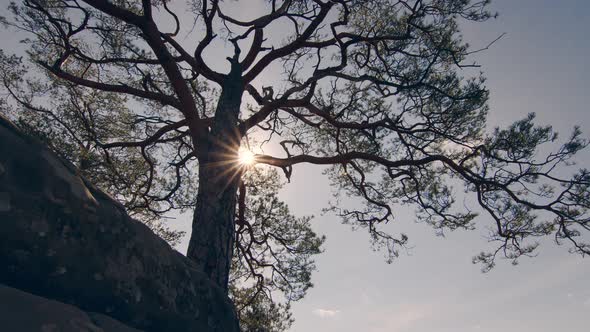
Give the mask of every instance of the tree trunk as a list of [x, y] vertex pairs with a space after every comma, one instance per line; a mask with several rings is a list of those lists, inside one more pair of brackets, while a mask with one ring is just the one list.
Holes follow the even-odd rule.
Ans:
[[223, 86], [216, 110], [214, 121], [207, 137], [199, 142], [198, 154], [199, 168], [199, 185], [196, 208], [194, 213], [191, 237], [187, 254], [209, 278], [227, 292], [229, 272], [233, 250], [236, 201], [236, 194], [240, 182], [242, 170], [238, 161], [238, 152], [242, 135], [238, 128], [238, 118], [243, 90], [240, 70], [234, 65]]

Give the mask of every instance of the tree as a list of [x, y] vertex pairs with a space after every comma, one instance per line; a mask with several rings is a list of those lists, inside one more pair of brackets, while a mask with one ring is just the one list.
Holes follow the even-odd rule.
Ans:
[[[590, 228], [588, 216], [590, 175], [584, 168], [568, 178], [561, 168], [570, 164], [573, 156], [587, 145], [577, 127], [564, 143], [540, 159], [538, 151], [554, 146], [557, 136], [549, 126], [535, 126], [533, 114], [504, 129], [485, 132], [488, 93], [482, 74], [464, 78], [458, 72], [478, 66], [468, 59], [473, 50], [461, 39], [459, 26], [463, 21], [482, 22], [494, 16], [485, 9], [489, 1], [449, 0], [274, 0], [255, 2], [264, 11], [256, 18], [232, 11], [232, 1], [194, 0], [183, 7], [161, 0], [27, 0], [10, 6], [14, 18], [3, 22], [28, 32], [28, 60], [37, 70], [22, 69], [20, 58], [2, 55], [3, 83], [16, 106], [38, 120], [21, 117], [30, 126], [47, 135], [57, 126], [73, 147], [69, 156], [81, 166], [99, 168], [102, 184], [127, 204], [128, 209], [153, 219], [172, 209], [194, 208], [193, 228], [187, 255], [218, 285], [228, 290], [233, 252], [235, 276], [287, 292], [287, 298], [299, 299], [310, 285], [311, 255], [319, 252], [322, 239], [311, 231], [308, 218], [294, 218], [276, 196], [279, 187], [266, 184], [278, 182], [275, 169], [282, 170], [288, 181], [296, 165], [305, 163], [329, 166], [327, 173], [340, 193], [362, 199], [364, 208], [331, 207], [344, 221], [368, 230], [375, 245], [384, 247], [392, 258], [409, 238], [384, 233], [379, 226], [393, 218], [396, 204], [414, 204], [418, 210], [418, 217], [438, 230], [474, 228], [477, 213], [454, 206], [453, 185], [462, 185], [493, 223], [492, 239], [498, 241], [498, 250], [476, 257], [489, 270], [499, 254], [513, 260], [534, 253], [536, 237], [553, 235], [558, 242], [569, 240], [573, 251], [588, 255], [590, 247], [579, 238]], [[239, 148], [254, 146], [256, 167], [239, 164]], [[262, 80], [263, 75], [281, 70], [278, 80]], [[214, 61], [221, 53], [229, 56], [224, 64]], [[249, 294], [247, 281], [237, 294]], [[259, 147], [266, 146], [275, 154], [265, 154]], [[253, 321], [260, 315], [252, 309]]]

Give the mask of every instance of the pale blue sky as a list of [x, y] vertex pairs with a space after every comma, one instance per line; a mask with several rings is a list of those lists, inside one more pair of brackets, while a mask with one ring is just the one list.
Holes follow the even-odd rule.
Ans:
[[[352, 231], [332, 215], [320, 215], [331, 196], [331, 190], [319, 167], [301, 166], [295, 170], [291, 183], [284, 188], [283, 197], [297, 215], [315, 214], [314, 229], [319, 233], [327, 235], [326, 252], [317, 258], [318, 271], [313, 275], [314, 287], [303, 300], [293, 305], [295, 323], [289, 332], [319, 331], [422, 332], [518, 331], [523, 332], [586, 331], [590, 325], [590, 260], [567, 253], [568, 246], [556, 247], [549, 238], [540, 248], [538, 258], [521, 260], [520, 266], [512, 267], [508, 261], [500, 261], [497, 267], [488, 274], [481, 274], [479, 266], [471, 265], [471, 258], [480, 251], [491, 248], [484, 237], [485, 230], [449, 233], [445, 238], [436, 237], [433, 230], [426, 225], [414, 223], [411, 209], [399, 209], [397, 221], [387, 227], [394, 233], [408, 233], [413, 248], [391, 264], [386, 264], [382, 253], [372, 251], [366, 233]], [[491, 95], [490, 127], [508, 124], [532, 111], [537, 113], [539, 123], [551, 124], [566, 137], [573, 124], [581, 125], [586, 135], [590, 137], [590, 66], [586, 63], [590, 50], [590, 2], [581, 0], [494, 0], [491, 9], [500, 13], [499, 18], [482, 24], [464, 26], [465, 38], [476, 48], [483, 47], [502, 33], [507, 34], [489, 50], [474, 56], [487, 76]], [[190, 216], [174, 221], [177, 226], [190, 230]], [[18, 37], [1, 32], [3, 47]], [[586, 153], [579, 161], [580, 166], [590, 165], [590, 153]], [[242, 10], [247, 10], [249, 2], [242, 0], [235, 3]], [[486, 226], [490, 221], [485, 215], [477, 220]], [[184, 253], [187, 245], [187, 237], [178, 249]], [[0, 0], [2, 11], [7, 7], [8, 0]]]
[[[558, 247], [549, 239], [540, 247], [538, 258], [520, 260], [521, 264], [515, 267], [503, 260], [490, 273], [482, 274], [477, 266], [471, 264], [471, 256], [489, 247], [483, 231], [450, 233], [446, 238], [437, 238], [428, 226], [411, 222], [412, 217], [409, 213], [388, 227], [393, 230], [407, 232], [413, 245], [411, 252], [387, 266], [380, 253], [371, 252], [365, 233], [351, 231], [332, 216], [318, 217], [315, 226], [318, 232], [327, 234], [326, 251], [318, 260], [319, 272], [314, 275], [315, 286], [304, 300], [294, 305], [295, 322], [290, 332], [316, 331], [421, 332], [515, 331], [524, 332], [586, 331], [590, 325], [590, 260], [567, 253], [567, 246]], [[487, 77], [491, 95], [490, 126], [505, 125], [532, 112], [537, 112], [539, 123], [551, 124], [566, 137], [573, 125], [581, 125], [586, 135], [590, 137], [590, 66], [587, 61], [590, 50], [590, 2], [569, 0], [493, 0], [491, 8], [500, 13], [499, 18], [483, 24], [465, 26], [463, 31], [466, 40], [476, 48], [482, 47], [502, 33], [508, 33], [489, 50], [475, 56]], [[295, 178], [285, 191], [292, 208], [299, 213], [317, 213], [326, 202], [330, 189], [313, 179], [315, 195], [304, 194], [309, 191], [309, 182]], [[589, 167], [590, 153], [585, 153], [578, 165]], [[483, 214], [478, 220], [483, 224], [490, 222]]]

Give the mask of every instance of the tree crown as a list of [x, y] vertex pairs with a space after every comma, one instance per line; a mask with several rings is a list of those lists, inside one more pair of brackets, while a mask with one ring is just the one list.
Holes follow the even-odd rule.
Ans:
[[[326, 172], [341, 194], [362, 199], [364, 208], [331, 207], [344, 221], [367, 230], [376, 245], [386, 248], [391, 259], [409, 238], [385, 233], [379, 226], [393, 218], [395, 204], [416, 205], [419, 218], [440, 231], [475, 228], [476, 213], [456, 206], [452, 185], [463, 187], [492, 222], [491, 239], [498, 241], [498, 250], [475, 257], [488, 270], [498, 254], [513, 260], [534, 253], [536, 237], [553, 235], [557, 241], [568, 240], [576, 253], [590, 254], [590, 246], [579, 239], [589, 228], [589, 172], [583, 168], [569, 178], [560, 170], [587, 144], [578, 128], [555, 151], [539, 157], [539, 147], [553, 144], [557, 137], [550, 127], [535, 126], [533, 114], [507, 127], [485, 132], [488, 94], [483, 75], [461, 76], [477, 65], [468, 61], [473, 50], [461, 39], [459, 28], [461, 21], [481, 22], [495, 16], [486, 10], [489, 1], [449, 0], [309, 0], [259, 1], [252, 5], [261, 11], [258, 16], [235, 12], [232, 1], [191, 1], [185, 6], [167, 1], [29, 0], [9, 5], [14, 18], [3, 22], [29, 33], [27, 61], [38, 69], [34, 72], [22, 66], [22, 59], [2, 53], [2, 79], [24, 125], [44, 136], [92, 178], [125, 203], [127, 208], [149, 223], [172, 209], [186, 209], [195, 206], [196, 171], [203, 160], [199, 156], [218, 123], [232, 125], [241, 145], [250, 147], [255, 153], [256, 168], [240, 166], [236, 158], [239, 145], [229, 147], [228, 163], [233, 165], [228, 177], [244, 175], [236, 222], [237, 243], [234, 265], [235, 276], [284, 291], [288, 299], [299, 299], [310, 285], [311, 255], [318, 253], [323, 239], [311, 231], [308, 218], [295, 218], [278, 198], [278, 168], [288, 178], [303, 163], [329, 166]], [[218, 108], [224, 95], [232, 95], [240, 109], [236, 124]], [[178, 237], [164, 228], [171, 240]], [[239, 294], [258, 292], [243, 289]]]

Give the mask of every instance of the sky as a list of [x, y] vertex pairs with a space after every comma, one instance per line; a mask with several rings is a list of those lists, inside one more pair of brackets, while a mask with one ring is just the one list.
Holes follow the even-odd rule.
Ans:
[[[297, 172], [285, 191], [288, 202], [296, 213], [313, 213], [317, 215], [314, 226], [317, 231], [327, 235], [326, 250], [317, 260], [318, 271], [313, 276], [315, 286], [304, 299], [293, 306], [295, 322], [289, 332], [317, 331], [418, 332], [518, 331], [522, 332], [585, 331], [590, 324], [590, 260], [568, 253], [566, 245], [557, 247], [550, 239], [542, 242], [537, 257], [521, 260], [517, 267], [502, 259], [491, 272], [484, 274], [477, 265], [471, 263], [472, 256], [490, 247], [482, 231], [457, 231], [438, 238], [427, 225], [415, 223], [410, 210], [403, 212], [396, 223], [387, 226], [398, 233], [401, 229], [409, 235], [412, 249], [391, 264], [386, 264], [381, 253], [372, 251], [365, 233], [352, 231], [333, 216], [319, 216], [321, 208], [327, 203], [330, 191], [326, 180], [320, 187], [321, 177], [308, 181], [297, 181], [308, 175]], [[509, 124], [531, 112], [536, 112], [538, 123], [553, 125], [566, 138], [573, 125], [580, 125], [586, 137], [590, 137], [590, 66], [586, 63], [590, 50], [590, 2], [569, 0], [493, 0], [490, 8], [500, 13], [498, 18], [482, 24], [463, 26], [464, 38], [477, 50], [502, 34], [507, 34], [488, 50], [474, 56], [488, 80], [487, 85], [491, 91], [489, 122], [490, 128]], [[579, 159], [580, 168], [590, 163], [589, 152]], [[477, 220], [483, 224], [491, 222], [483, 215]], [[310, 183], [314, 183], [314, 195], [308, 195]]]
[[[585, 331], [590, 324], [590, 259], [569, 254], [567, 245], [557, 246], [549, 239], [543, 241], [536, 258], [521, 259], [519, 265], [514, 266], [502, 259], [491, 272], [484, 274], [470, 259], [481, 251], [492, 249], [486, 239], [483, 227], [475, 231], [455, 231], [438, 238], [429, 226], [415, 222], [411, 209], [398, 209], [396, 222], [387, 226], [392, 232], [409, 234], [411, 248], [391, 264], [385, 262], [384, 253], [372, 251], [366, 232], [352, 230], [333, 215], [322, 215], [321, 209], [328, 206], [332, 190], [327, 179], [321, 175], [322, 167], [304, 166], [296, 168], [291, 181], [281, 193], [297, 216], [314, 214], [313, 228], [317, 232], [326, 235], [325, 252], [317, 258], [318, 271], [313, 274], [314, 286], [303, 300], [293, 304], [295, 322], [289, 332], [317, 331], [420, 332], [517, 331], [522, 332]], [[590, 137], [590, 66], [586, 63], [590, 48], [590, 3], [586, 0], [494, 0], [490, 8], [500, 14], [498, 18], [482, 24], [463, 26], [464, 38], [477, 50], [504, 33], [503, 37], [489, 49], [474, 56], [488, 80], [487, 85], [491, 92], [489, 123], [490, 128], [507, 125], [531, 112], [536, 112], [538, 123], [551, 125], [566, 138], [573, 125], [580, 125], [586, 137]], [[177, 227], [190, 231], [190, 216], [183, 216], [173, 222]], [[590, 153], [586, 152], [579, 160], [580, 167], [590, 164]], [[235, 2], [237, 10], [248, 10], [248, 0]], [[4, 46], [16, 38], [0, 31]], [[188, 244], [188, 236], [177, 249], [184, 253]], [[491, 223], [488, 217], [482, 216], [476, 220], [483, 225]], [[2, 11], [6, 8], [8, 0], [0, 0]]]

